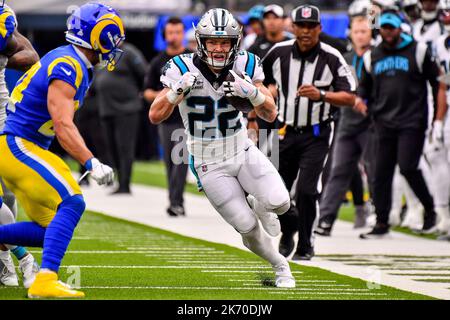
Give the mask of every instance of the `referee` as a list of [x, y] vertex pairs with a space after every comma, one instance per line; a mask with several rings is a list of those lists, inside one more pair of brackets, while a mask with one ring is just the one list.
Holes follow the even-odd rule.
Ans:
[[320, 11], [316, 6], [302, 5], [293, 10], [292, 16], [295, 39], [278, 43], [271, 49], [263, 60], [266, 86], [276, 86], [278, 111], [278, 119], [282, 125], [279, 131], [279, 171], [289, 191], [292, 187], [299, 171], [295, 200], [299, 215], [292, 209], [280, 217], [282, 232], [280, 243], [280, 253], [288, 257], [294, 249], [294, 234], [299, 231], [299, 241], [293, 260], [310, 260], [314, 254], [312, 239], [312, 232], [315, 219], [318, 194], [317, 185], [329, 147], [332, 129], [330, 125], [332, 109], [329, 105], [344, 106], [355, 106], [355, 97], [356, 83], [349, 67], [339, 51], [319, 40], [321, 30]]

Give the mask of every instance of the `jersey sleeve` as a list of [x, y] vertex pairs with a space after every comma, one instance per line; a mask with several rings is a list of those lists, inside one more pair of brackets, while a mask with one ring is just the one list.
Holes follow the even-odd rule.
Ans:
[[48, 85], [54, 80], [60, 80], [65, 82], [69, 84], [77, 90], [78, 90], [81, 80], [82, 75], [81, 67], [77, 71], [77, 66], [71, 61], [63, 58], [59, 58], [49, 65], [48, 70]]
[[12, 35], [16, 29], [17, 25], [16, 19], [14, 14], [9, 8], [3, 7], [5, 8], [0, 8], [0, 51], [2, 51], [6, 48], [8, 40]]
[[175, 83], [179, 81], [182, 75], [182, 69], [181, 71], [179, 67], [174, 60], [176, 57], [168, 61], [163, 68], [160, 80], [164, 87], [168, 88], [172, 88], [172, 87]]
[[262, 65], [261, 62], [261, 60], [259, 56], [255, 55], [255, 68], [252, 80], [255, 82], [263, 82], [265, 78]]
[[237, 56], [237, 58], [233, 69], [238, 75], [243, 74], [243, 72], [247, 73], [250, 78], [251, 78], [253, 82], [262, 82], [264, 79], [264, 73], [260, 62], [260, 58], [256, 55], [247, 51], [240, 51]]

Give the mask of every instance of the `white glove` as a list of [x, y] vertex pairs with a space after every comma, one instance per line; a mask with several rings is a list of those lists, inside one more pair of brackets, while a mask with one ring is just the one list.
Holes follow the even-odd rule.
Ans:
[[251, 79], [245, 71], [243, 74], [244, 79], [236, 74], [232, 69], [230, 72], [234, 76], [234, 81], [224, 81], [224, 92], [227, 97], [235, 96], [249, 99], [253, 106], [257, 106], [262, 104], [265, 100], [265, 95], [259, 91], [257, 87], [253, 84]]
[[91, 158], [86, 162], [85, 167], [90, 173], [92, 178], [100, 185], [112, 183], [114, 178], [114, 173], [112, 168], [106, 165], [101, 163], [97, 158]]
[[175, 83], [166, 95], [170, 103], [174, 104], [178, 99], [179, 96], [184, 93], [188, 90], [194, 85], [199, 74], [197, 73], [186, 72], [181, 78], [178, 82]]
[[440, 120], [435, 120], [433, 124], [432, 137], [433, 143], [437, 143], [442, 144], [443, 142], [443, 122]]

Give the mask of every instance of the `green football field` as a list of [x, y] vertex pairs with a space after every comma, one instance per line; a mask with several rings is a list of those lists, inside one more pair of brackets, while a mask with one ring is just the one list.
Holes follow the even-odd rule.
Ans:
[[[79, 285], [86, 294], [86, 299], [216, 299], [252, 299], [256, 300], [277, 299], [287, 300], [292, 299], [429, 299], [433, 298], [384, 286], [379, 286], [357, 279], [341, 275], [318, 268], [291, 264], [292, 271], [297, 281], [297, 289], [278, 289], [273, 285], [274, 275], [269, 265], [253, 254], [230, 246], [194, 239], [151, 227], [113, 218], [93, 212], [86, 212], [77, 228], [60, 272], [60, 279], [74, 285]], [[133, 183], [166, 188], [165, 168], [161, 162], [136, 162], [133, 171]], [[26, 288], [8, 288], [0, 286], [0, 299], [24, 299], [26, 295]], [[343, 206], [339, 217], [344, 220], [353, 221], [353, 207]], [[185, 191], [198, 194], [194, 185], [187, 184]], [[33, 249], [33, 253], [40, 262], [41, 250]], [[75, 162], [69, 161], [71, 168], [76, 171]], [[21, 210], [19, 220], [27, 219]], [[339, 255], [339, 259], [347, 258]]]
[[[364, 281], [337, 274], [317, 268], [290, 264], [297, 281], [297, 289], [279, 289], [273, 286], [274, 277], [271, 268], [255, 255], [229, 246], [194, 239], [157, 229], [109, 217], [91, 212], [86, 212], [76, 231], [60, 272], [60, 279], [73, 284], [79, 284], [86, 294], [86, 299], [225, 299], [249, 299], [253, 300], [282, 299], [431, 299], [427, 297], [384, 286], [375, 286]], [[26, 289], [0, 287], [0, 299], [25, 299]], [[33, 254], [40, 260], [42, 251], [34, 249]]]

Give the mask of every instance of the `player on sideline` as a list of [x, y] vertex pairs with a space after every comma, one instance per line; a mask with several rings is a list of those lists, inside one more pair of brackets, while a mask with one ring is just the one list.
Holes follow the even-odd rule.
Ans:
[[[2, 2], [0, 5], [0, 132], [3, 130], [6, 116], [6, 106], [8, 103], [9, 95], [5, 80], [5, 67], [25, 71], [38, 61], [39, 57], [28, 40], [17, 31], [17, 21], [14, 12]], [[18, 286], [18, 279], [14, 264], [10, 254], [11, 251], [19, 261], [19, 268], [23, 275], [23, 283], [27, 289], [33, 282], [36, 274], [39, 268], [33, 256], [24, 248], [20, 246], [4, 245], [0, 244], [0, 284], [7, 286]], [[0, 177], [0, 225], [14, 223], [17, 212], [14, 195], [7, 189], [3, 190]]]
[[67, 285], [58, 281], [57, 273], [76, 226], [84, 211], [85, 204], [80, 187], [72, 176], [69, 168], [59, 157], [47, 150], [55, 136], [66, 151], [75, 159], [83, 164], [99, 185], [113, 181], [113, 170], [97, 160], [86, 146], [73, 121], [74, 113], [82, 104], [84, 96], [92, 80], [94, 66], [99, 64], [113, 70], [122, 51], [118, 47], [125, 37], [122, 20], [113, 8], [100, 4], [88, 3], [75, 10], [68, 20], [67, 26], [66, 39], [70, 44], [51, 51], [32, 67], [18, 82], [11, 96], [7, 109], [7, 116], [4, 134], [0, 136], [0, 175], [19, 201], [32, 221], [0, 226], [0, 243], [6, 243], [36, 247], [43, 247], [43, 252], [41, 269], [28, 291], [28, 298], [50, 298], [85, 297], [83, 292], [73, 290]]
[[[242, 122], [242, 113], [229, 104], [225, 95], [249, 99], [259, 117], [270, 122], [274, 121], [277, 113], [274, 101], [269, 91], [262, 83], [264, 76], [258, 57], [245, 51], [238, 52], [242, 33], [241, 27], [229, 11], [218, 8], [208, 11], [201, 19], [196, 28], [196, 37], [198, 45], [198, 53], [177, 55], [166, 64], [161, 79], [165, 87], [153, 102], [149, 114], [151, 123], [159, 123], [167, 119], [178, 104], [188, 136], [188, 149], [191, 155], [190, 166], [210, 202], [223, 218], [241, 234], [244, 245], [257, 255], [270, 262], [275, 272], [275, 286], [280, 287], [295, 287], [295, 281], [291, 273], [288, 262], [274, 247], [269, 236], [261, 230], [255, 213], [268, 233], [273, 236], [280, 234], [280, 225], [277, 216], [286, 212], [290, 206], [290, 200], [288, 192], [276, 169], [271, 163], [248, 138], [246, 129]], [[234, 81], [225, 81], [229, 71], [234, 77]], [[245, 193], [249, 194], [247, 203]]]

